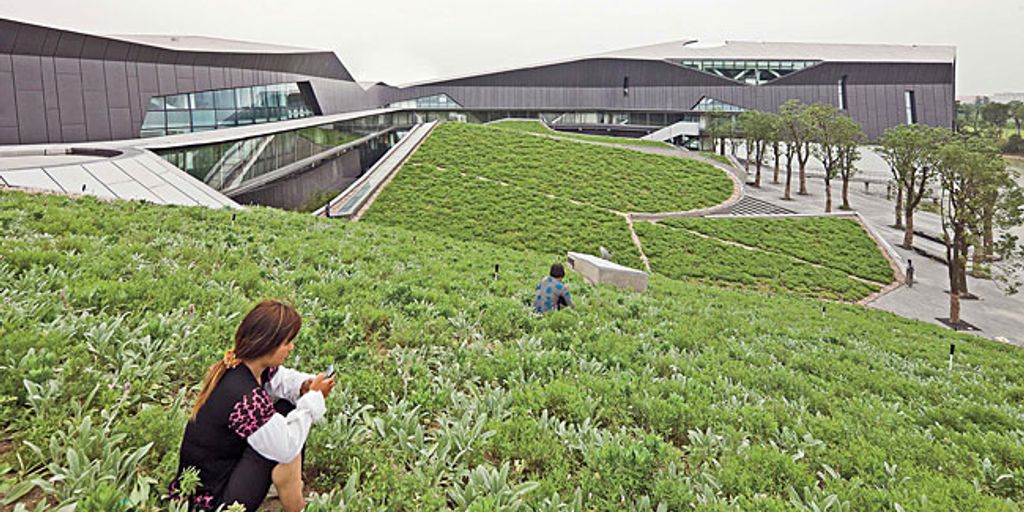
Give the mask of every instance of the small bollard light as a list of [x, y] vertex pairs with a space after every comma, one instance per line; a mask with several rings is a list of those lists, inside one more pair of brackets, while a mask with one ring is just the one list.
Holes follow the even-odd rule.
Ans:
[[826, 306], [823, 305], [822, 308], [821, 312], [823, 320], [826, 316]]
[[955, 344], [951, 343], [950, 345], [949, 356], [949, 360], [948, 371], [950, 371], [951, 372], [953, 364], [955, 349]]
[[499, 264], [496, 263], [494, 267], [494, 277], [496, 281], [499, 277]]
[[232, 213], [231, 218], [232, 225], [234, 223], [236, 218], [236, 214], [234, 213]]
[[81, 190], [83, 193], [86, 192], [86, 184], [82, 184]]

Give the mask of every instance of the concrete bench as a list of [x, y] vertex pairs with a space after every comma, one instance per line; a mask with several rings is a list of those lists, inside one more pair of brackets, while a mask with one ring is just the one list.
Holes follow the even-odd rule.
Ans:
[[648, 274], [642, 271], [620, 265], [610, 261], [591, 255], [572, 252], [568, 252], [567, 259], [570, 268], [581, 275], [589, 282], [593, 283], [608, 284], [624, 289], [628, 289], [640, 292], [646, 291], [648, 284]]

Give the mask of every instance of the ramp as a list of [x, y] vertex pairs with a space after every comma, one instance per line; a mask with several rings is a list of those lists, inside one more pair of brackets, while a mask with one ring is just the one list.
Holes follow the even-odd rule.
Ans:
[[415, 125], [406, 136], [396, 144], [356, 181], [323, 207], [315, 211], [313, 215], [355, 219], [359, 213], [365, 210], [387, 182], [432, 130], [438, 124], [434, 122]]

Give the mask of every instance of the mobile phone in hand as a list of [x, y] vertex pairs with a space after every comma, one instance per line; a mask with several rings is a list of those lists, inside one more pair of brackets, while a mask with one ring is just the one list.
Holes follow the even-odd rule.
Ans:
[[335, 373], [335, 369], [333, 365], [329, 365], [325, 371], [324, 373], [325, 377], [323, 378], [327, 379], [332, 378]]

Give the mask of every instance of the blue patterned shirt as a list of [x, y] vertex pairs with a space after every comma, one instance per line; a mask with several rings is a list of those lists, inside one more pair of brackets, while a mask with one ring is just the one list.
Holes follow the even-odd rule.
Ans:
[[569, 286], [550, 276], [543, 279], [537, 287], [533, 306], [536, 313], [545, 313], [551, 310], [561, 309], [563, 307], [570, 307], [574, 306], [568, 287]]

